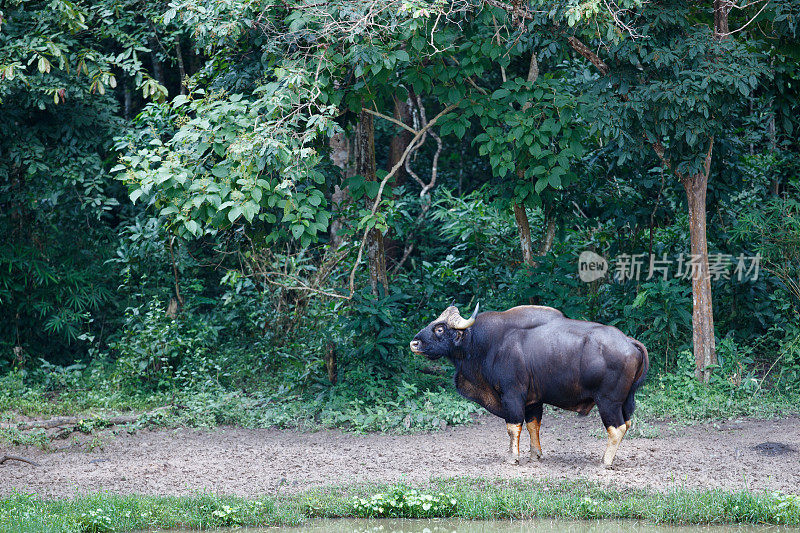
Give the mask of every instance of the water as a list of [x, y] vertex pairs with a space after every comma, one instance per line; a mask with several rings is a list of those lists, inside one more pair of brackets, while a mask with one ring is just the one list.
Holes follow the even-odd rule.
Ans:
[[484, 521], [452, 520], [420, 520], [398, 519], [385, 520], [371, 519], [331, 519], [329, 520], [316, 520], [300, 527], [266, 528], [246, 528], [231, 530], [240, 533], [487, 533], [521, 533], [525, 532], [548, 533], [617, 533], [621, 531], [642, 533], [800, 533], [800, 528], [756, 525], [693, 525], [679, 526], [667, 524], [660, 525], [630, 520], [612, 520], [578, 521], [551, 519]]

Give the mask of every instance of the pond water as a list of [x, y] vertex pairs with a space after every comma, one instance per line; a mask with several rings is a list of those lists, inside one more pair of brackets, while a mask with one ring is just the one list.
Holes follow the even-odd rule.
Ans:
[[706, 525], [678, 526], [666, 524], [661, 525], [629, 520], [574, 521], [553, 519], [486, 521], [450, 520], [419, 520], [401, 519], [389, 520], [367, 519], [335, 519], [331, 520], [316, 520], [300, 527], [266, 528], [246, 528], [231, 530], [240, 533], [443, 533], [519, 533], [535, 531], [537, 533], [616, 533], [620, 531], [642, 533], [800, 533], [800, 528], [757, 525]]

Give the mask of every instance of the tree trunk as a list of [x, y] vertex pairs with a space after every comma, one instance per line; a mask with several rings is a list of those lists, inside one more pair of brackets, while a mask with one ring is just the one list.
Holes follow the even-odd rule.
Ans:
[[324, 358], [329, 381], [332, 384], [336, 384], [338, 378], [337, 361], [337, 352], [335, 343], [328, 341], [326, 344], [326, 350]]
[[179, 69], [180, 87], [180, 94], [184, 95], [187, 94], [186, 86], [185, 84], [186, 72], [184, 64], [182, 49], [180, 42], [180, 36], [176, 40], [176, 49], [177, 61]]
[[[523, 259], [524, 263], [529, 266], [534, 266], [529, 221], [525, 207], [514, 201], [513, 208], [517, 225]], [[538, 63], [535, 50], [530, 53], [531, 55], [527, 77], [527, 82], [534, 82], [538, 77], [539, 72]], [[525, 168], [517, 168], [517, 176], [519, 180], [524, 180]], [[526, 102], [522, 107], [522, 111], [527, 110], [531, 106], [530, 102]]]
[[[767, 123], [767, 129], [768, 145], [770, 153], [773, 154], [777, 151], [777, 136], [775, 118], [775, 111], [772, 106], [772, 102], [770, 102], [770, 111]], [[776, 196], [780, 194], [780, 186], [781, 180], [779, 172], [775, 172], [774, 177], [772, 181], [771, 188], [772, 193]]]
[[732, 4], [731, 0], [713, 0], [714, 18], [715, 36], [718, 38], [724, 38], [728, 36], [729, 32], [728, 17]]
[[174, 250], [174, 244], [175, 238], [173, 235], [169, 240], [169, 247], [171, 262], [172, 267], [174, 276], [174, 281], [175, 297], [177, 301], [178, 305], [178, 312], [183, 308], [184, 302], [183, 298], [180, 291], [179, 280], [178, 266], [176, 260]]
[[[412, 138], [411, 132], [399, 127], [399, 131], [392, 137], [388, 162], [387, 171], [394, 167], [401, 158]], [[394, 118], [399, 121], [405, 124], [412, 124], [412, 119], [408, 102], [394, 97]], [[393, 180], [395, 186], [403, 185], [406, 181], [407, 175], [403, 166], [401, 166], [396, 173]]]
[[189, 72], [195, 73], [199, 71], [202, 65], [201, 62], [202, 59], [197, 50], [190, 48], [188, 52]]
[[[351, 140], [343, 133], [338, 133], [331, 137], [329, 143], [331, 150], [331, 159], [334, 164], [342, 169], [342, 173], [344, 180], [353, 176], [354, 172], [352, 161], [352, 149]], [[330, 228], [330, 246], [333, 251], [338, 250], [342, 243], [341, 231], [344, 225], [343, 219], [340, 214], [348, 202], [349, 196], [347, 187], [342, 187], [335, 185], [331, 200], [334, 216]]]
[[[401, 159], [412, 138], [412, 134], [407, 129], [399, 128], [399, 131], [392, 137], [390, 147], [387, 168], [389, 172]], [[392, 264], [397, 265], [401, 259], [403, 252], [403, 244], [395, 239], [392, 231], [390, 230], [385, 237], [384, 241], [385, 247], [385, 254], [387, 258]], [[412, 119], [409, 106], [407, 101], [393, 97], [394, 103], [394, 118], [402, 123], [410, 125], [412, 123]], [[406, 182], [407, 174], [405, 170], [405, 166], [401, 166], [397, 171], [392, 181], [392, 186], [401, 186]]]
[[124, 82], [124, 116], [125, 120], [130, 120], [132, 113], [132, 96], [131, 81], [126, 79]]
[[154, 34], [149, 40], [149, 44], [153, 73], [153, 78], [161, 84], [161, 85], [166, 86], [166, 81], [164, 73], [163, 64], [158, 55], [157, 49], [159, 48], [157, 37]]
[[554, 241], [556, 230], [556, 222], [555, 218], [551, 212], [547, 211], [545, 213], [545, 229], [539, 249], [539, 256], [545, 256], [551, 249]]
[[693, 344], [696, 367], [695, 374], [698, 380], [707, 383], [711, 375], [710, 365], [715, 365], [717, 361], [715, 346], [714, 325], [706, 227], [706, 201], [707, 187], [714, 141], [713, 136], [709, 142], [709, 147], [702, 172], [681, 178], [686, 193], [689, 212], [689, 222], [692, 262], [692, 276], [693, 310], [692, 316], [693, 328]]
[[527, 266], [532, 266], [534, 262], [533, 259], [531, 238], [529, 220], [524, 206], [514, 202], [513, 205], [514, 213], [518, 229], [518, 233], [523, 257], [523, 261]]
[[[692, 315], [693, 331], [693, 346], [695, 361], [695, 376], [700, 381], [708, 383], [712, 374], [709, 366], [717, 363], [715, 343], [712, 297], [708, 255], [706, 220], [706, 198], [714, 141], [713, 135], [710, 140], [702, 171], [692, 176], [679, 176], [686, 192], [689, 211], [689, 218], [692, 265], [691, 273], [692, 277], [693, 311]], [[728, 24], [729, 0], [713, 0], [714, 20], [714, 38], [719, 39], [727, 39], [729, 34]]]
[[[355, 136], [357, 145], [356, 173], [364, 177], [366, 181], [377, 182], [374, 143], [374, 127], [372, 115], [363, 111], [360, 114]], [[368, 232], [366, 243], [370, 278], [370, 285], [373, 293], [376, 297], [380, 295], [379, 286], [383, 287], [384, 293], [388, 292], [388, 283], [385, 258], [383, 234], [377, 229], [373, 229]], [[368, 195], [365, 199], [367, 209], [371, 208], [373, 200]]]
[[370, 285], [374, 296], [380, 296], [379, 286], [382, 287], [384, 295], [388, 292], [388, 281], [386, 267], [383, 233], [376, 229], [369, 231], [367, 244], [370, 278]]

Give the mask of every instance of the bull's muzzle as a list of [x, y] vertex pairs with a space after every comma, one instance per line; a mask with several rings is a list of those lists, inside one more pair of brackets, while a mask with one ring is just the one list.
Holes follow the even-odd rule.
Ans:
[[410, 347], [411, 351], [417, 354], [422, 354], [421, 349], [422, 344], [421, 341], [417, 340], [412, 340], [410, 343]]

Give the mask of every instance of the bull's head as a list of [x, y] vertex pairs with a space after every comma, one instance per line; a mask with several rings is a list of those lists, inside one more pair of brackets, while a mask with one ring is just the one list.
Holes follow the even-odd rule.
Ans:
[[432, 360], [449, 356], [461, 346], [466, 330], [474, 324], [479, 311], [479, 304], [478, 303], [469, 319], [464, 319], [454, 305], [449, 306], [439, 317], [418, 333], [410, 343], [410, 348], [413, 353], [423, 355]]

